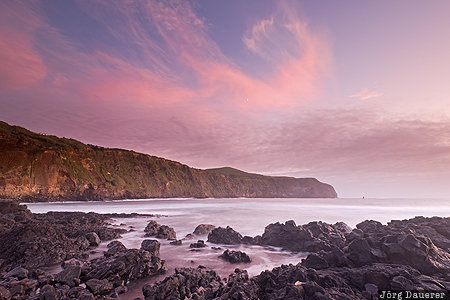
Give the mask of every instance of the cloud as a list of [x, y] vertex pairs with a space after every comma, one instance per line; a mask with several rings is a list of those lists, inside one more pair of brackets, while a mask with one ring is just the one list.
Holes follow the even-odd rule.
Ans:
[[[30, 8], [20, 3], [8, 2], [9, 11], [14, 11], [16, 22], [6, 20], [8, 31], [2, 35], [2, 42], [7, 46], [2, 48], [0, 55], [6, 63], [0, 67], [0, 75], [5, 87], [29, 87], [39, 82], [41, 89], [59, 91], [64, 90], [80, 96], [80, 101], [113, 101], [140, 102], [163, 106], [167, 103], [190, 103], [194, 106], [226, 107], [230, 111], [244, 111], [272, 108], [296, 107], [313, 98], [319, 93], [322, 81], [330, 74], [331, 53], [327, 38], [309, 29], [306, 22], [282, 7], [271, 19], [257, 22], [248, 38], [249, 45], [253, 40], [255, 54], [271, 58], [274, 65], [270, 72], [253, 76], [243, 71], [237, 63], [225, 55], [211, 37], [208, 29], [201, 18], [197, 16], [187, 1], [147, 1], [143, 2], [107, 1], [87, 2], [75, 2], [88, 17], [94, 20], [105, 39], [98, 37], [87, 50], [82, 42], [67, 34], [65, 30], [48, 23], [42, 8]], [[31, 13], [34, 19], [24, 28], [20, 23]], [[246, 98], [252, 99], [250, 106], [243, 102]], [[267, 51], [270, 47], [274, 52]]]
[[[6, 1], [0, 4], [0, 71], [0, 90], [11, 90], [25, 88], [33, 85], [39, 82], [46, 76], [47, 68], [38, 52], [34, 47], [32, 34], [34, 29], [42, 26], [34, 11], [20, 3], [16, 3], [17, 8], [13, 9], [6, 5]], [[27, 15], [23, 22], [19, 22], [18, 15], [21, 9]]]
[[357, 98], [361, 100], [367, 100], [372, 98], [379, 97], [383, 96], [383, 93], [375, 91], [370, 91], [366, 88], [364, 88], [358, 93], [354, 94], [349, 97], [352, 98]]
[[261, 56], [266, 58], [265, 49], [262, 49], [261, 44], [265, 42], [270, 41], [270, 36], [269, 36], [274, 29], [274, 21], [273, 17], [261, 20], [252, 27], [242, 38], [242, 40], [247, 48], [252, 51], [260, 55]]

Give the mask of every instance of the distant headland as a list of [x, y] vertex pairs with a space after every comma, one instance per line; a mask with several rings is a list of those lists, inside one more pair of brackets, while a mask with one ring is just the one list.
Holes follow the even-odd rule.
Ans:
[[237, 197], [262, 198], [337, 198], [337, 193], [333, 187], [314, 178], [274, 177], [248, 173], [229, 167], [205, 170], [192, 168], [181, 163], [149, 155], [121, 149], [114, 149], [85, 144], [73, 139], [35, 133], [21, 127], [13, 126], [0, 121], [0, 198], [17, 199], [24, 201], [47, 201], [129, 199], [182, 197], [213, 198], [233, 198]]

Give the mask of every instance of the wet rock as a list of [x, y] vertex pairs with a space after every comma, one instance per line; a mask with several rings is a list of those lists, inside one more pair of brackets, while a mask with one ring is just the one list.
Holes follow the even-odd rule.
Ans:
[[154, 236], [157, 238], [172, 240], [176, 240], [176, 233], [174, 229], [170, 227], [165, 225], [161, 225], [155, 221], [151, 220], [148, 224], [144, 230], [146, 232], [145, 236], [148, 237]]
[[149, 222], [144, 230], [149, 236], [154, 236], [158, 234], [160, 226], [160, 224], [153, 220], [149, 221]]
[[189, 240], [196, 239], [196, 236], [193, 234], [188, 234], [182, 239], [185, 240]]
[[105, 253], [104, 251], [104, 256], [109, 257], [113, 256], [120, 252], [126, 251], [128, 249], [119, 241], [111, 241], [107, 246], [108, 249]]
[[336, 230], [344, 234], [347, 234], [351, 232], [352, 230], [352, 228], [345, 223], [343, 222], [338, 222], [333, 225], [333, 226]]
[[215, 271], [206, 269], [203, 266], [195, 269], [189, 268], [175, 268], [175, 275], [166, 278], [161, 282], [150, 285], [145, 285], [143, 288], [143, 293], [146, 300], [181, 299], [212, 299], [220, 294], [218, 293], [223, 286], [222, 281]]
[[247, 263], [251, 262], [251, 260], [249, 256], [244, 252], [231, 250], [231, 251], [227, 249], [227, 250], [224, 251], [222, 255], [219, 256], [219, 258], [221, 258], [231, 263]]
[[302, 260], [302, 265], [309, 268], [320, 269], [324, 269], [329, 267], [327, 260], [320, 256], [314, 253], [308, 255], [306, 259]]
[[376, 232], [381, 229], [383, 225], [380, 222], [372, 220], [366, 220], [356, 225], [356, 227], [364, 232], [368, 233], [372, 233]]
[[80, 236], [76, 238], [75, 242], [78, 247], [82, 250], [87, 250], [91, 245], [87, 238], [84, 236]]
[[261, 245], [261, 236], [257, 235], [259, 236], [252, 237], [248, 236], [244, 236], [242, 240], [242, 244], [257, 245]]
[[193, 234], [198, 235], [206, 235], [210, 233], [210, 232], [216, 228], [216, 226], [209, 224], [199, 224], [194, 230]]
[[95, 279], [91, 279], [87, 281], [86, 280], [86, 285], [89, 290], [95, 295], [105, 295], [109, 293], [113, 290], [113, 285], [109, 281], [105, 279], [101, 280]]
[[14, 277], [18, 279], [23, 279], [28, 277], [28, 270], [19, 266], [10, 271], [4, 275], [4, 278], [9, 278]]
[[241, 234], [233, 230], [231, 227], [228, 226], [225, 228], [220, 227], [216, 228], [209, 233], [207, 241], [212, 243], [219, 244], [226, 244], [228, 245], [241, 244], [243, 238]]
[[44, 214], [36, 214], [26, 213], [26, 211], [20, 211], [21, 216], [11, 215], [16, 219], [22, 219], [18, 222], [14, 221], [13, 227], [0, 234], [0, 259], [4, 262], [1, 268], [7, 269], [11, 269], [19, 265], [26, 268], [33, 268], [61, 263], [63, 261], [74, 257], [79, 258], [86, 256], [85, 251], [90, 246], [89, 242], [85, 236], [90, 233], [95, 233], [102, 238], [102, 235], [108, 235], [121, 236], [115, 230], [107, 227], [107, 217], [95, 213], [63, 212], [51, 212]]
[[193, 243], [190, 244], [190, 248], [202, 248], [206, 247], [206, 245], [204, 241], [202, 240], [198, 240], [197, 242]]
[[0, 214], [5, 214], [3, 215], [10, 214], [14, 214], [14, 215], [18, 213], [25, 212], [28, 214], [32, 214], [31, 213], [27, 208], [28, 207], [24, 205], [20, 205], [19, 201], [9, 200], [0, 200]]
[[101, 241], [98, 235], [94, 232], [89, 232], [91, 233], [86, 234], [86, 236], [85, 236], [88, 241], [90, 245], [90, 246], [97, 247], [100, 243]]
[[173, 228], [170, 227], [165, 225], [162, 225], [156, 237], [159, 238], [171, 240], [176, 240], [176, 234]]
[[221, 294], [220, 299], [243, 299], [248, 300], [261, 298], [258, 294], [259, 288], [256, 283], [252, 280], [250, 280], [247, 271], [236, 268], [233, 273], [229, 275], [226, 285], [221, 289], [220, 294]]
[[320, 264], [319, 261], [323, 263], [321, 259], [325, 260], [330, 267], [360, 267], [377, 263], [401, 264], [413, 267], [426, 275], [436, 275], [446, 277], [450, 268], [450, 255], [449, 250], [438, 247], [430, 236], [437, 240], [440, 245], [446, 245], [446, 231], [442, 229], [442, 224], [450, 225], [449, 218], [429, 218], [417, 217], [409, 220], [391, 221], [386, 226], [376, 221], [365, 221], [358, 224], [356, 229], [345, 235], [344, 244], [335, 243], [331, 249], [315, 253], [319, 257], [311, 256], [309, 261], [303, 263], [312, 267], [323, 268], [326, 264]]
[[296, 226], [295, 222], [291, 220], [286, 222], [285, 224], [276, 223], [266, 226], [265, 230], [262, 236], [262, 244], [272, 246], [281, 247], [284, 249], [293, 251], [298, 252], [303, 251], [307, 251], [306, 243], [309, 242], [310, 244], [315, 240], [311, 232], [301, 227]]
[[160, 243], [156, 240], [147, 239], [141, 242], [141, 249], [145, 250], [151, 253], [152, 255], [159, 256], [160, 250]]
[[371, 246], [370, 248], [369, 244], [366, 239], [365, 239], [360, 238], [352, 240], [348, 246], [349, 253], [348, 254], [348, 258], [358, 266], [360, 266], [371, 263], [372, 261]]
[[46, 300], [55, 300], [59, 299], [58, 294], [53, 286], [46, 284], [48, 285], [43, 286], [40, 291], [40, 298]]
[[71, 298], [78, 299], [90, 300], [94, 300], [95, 298], [93, 294], [89, 291], [86, 289], [82, 287], [73, 287], [67, 292], [67, 296]]
[[284, 224], [276, 223], [268, 225], [258, 244], [280, 247], [284, 249], [296, 252], [317, 252], [323, 250], [330, 250], [333, 246], [340, 247], [344, 246], [346, 240], [345, 235], [348, 230], [347, 226], [343, 223], [337, 223], [333, 225], [322, 222], [311, 222], [302, 226], [297, 226], [294, 221], [290, 220]]
[[176, 240], [169, 243], [169, 244], [178, 246], [181, 245], [182, 245], [182, 240]]
[[68, 285], [69, 287], [73, 287], [78, 286], [80, 282], [79, 278], [81, 273], [81, 265], [77, 265], [73, 264], [74, 265], [66, 265], [65, 269], [59, 273], [55, 275], [55, 281], [64, 284]]
[[110, 257], [103, 257], [91, 260], [83, 267], [82, 280], [86, 281], [90, 279], [107, 279], [110, 281], [118, 281], [126, 282], [128, 281], [147, 277], [161, 273], [165, 271], [165, 262], [160, 259], [160, 258], [145, 250], [139, 249], [127, 249], [126, 251], [122, 251]]

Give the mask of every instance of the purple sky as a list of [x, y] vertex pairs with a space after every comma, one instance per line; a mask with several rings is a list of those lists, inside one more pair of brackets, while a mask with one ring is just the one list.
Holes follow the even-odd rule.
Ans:
[[304, 1], [52, 1], [7, 1], [0, 1], [0, 119], [39, 132], [75, 138], [87, 143], [130, 149], [179, 161], [198, 168], [230, 166], [251, 172], [302, 177], [312, 177], [333, 184], [340, 197], [450, 197], [450, 7], [449, 1]]

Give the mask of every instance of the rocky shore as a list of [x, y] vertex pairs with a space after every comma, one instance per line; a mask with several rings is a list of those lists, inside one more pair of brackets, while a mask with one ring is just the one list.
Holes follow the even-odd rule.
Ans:
[[[116, 214], [103, 215], [94, 213], [62, 212], [51, 212], [44, 214], [32, 214], [27, 208], [13, 201], [0, 201], [0, 299], [102, 299], [117, 298], [118, 295], [127, 291], [127, 286], [130, 281], [155, 275], [165, 271], [165, 262], [159, 258], [159, 242], [155, 240], [143, 240], [141, 249], [127, 249], [120, 241], [114, 241], [108, 244], [108, 249], [101, 257], [89, 259], [90, 255], [101, 242], [118, 238], [128, 230], [108, 226], [108, 218], [113, 217], [138, 217], [138, 214]], [[56, 273], [46, 271], [50, 266], [60, 271]]]
[[[313, 222], [299, 226], [293, 221], [269, 224], [261, 236], [244, 236], [230, 227], [216, 227], [210, 224], [200, 224], [190, 236], [191, 240], [188, 251], [201, 251], [210, 247], [217, 250], [217, 259], [231, 265], [237, 263], [241, 268], [252, 264], [252, 257], [243, 252], [229, 249], [241, 244], [277, 247], [293, 252], [305, 252], [310, 254], [296, 265], [285, 265], [265, 271], [254, 277], [249, 277], [247, 271], [238, 268], [226, 278], [220, 277], [216, 271], [200, 266], [193, 268], [177, 268], [173, 274], [156, 283], [145, 285], [142, 290], [144, 299], [361, 299], [378, 299], [378, 292], [385, 290], [405, 291], [410, 290], [426, 290], [446, 293], [450, 288], [450, 218], [431, 218], [418, 217], [408, 220], [392, 221], [385, 225], [375, 221], [363, 221], [353, 229], [343, 223], [328, 224], [323, 222]], [[150, 220], [145, 228], [140, 249], [128, 249], [117, 239], [128, 230], [110, 226], [108, 222], [109, 218], [142, 217], [137, 214], [110, 214], [54, 212], [43, 214], [32, 214], [27, 208], [13, 201], [1, 201], [0, 206], [0, 300], [7, 299], [113, 299], [126, 292], [130, 282], [166, 272], [166, 262], [160, 258], [160, 240], [171, 240], [169, 247], [176, 247], [182, 243], [173, 228]], [[96, 250], [100, 243], [111, 240], [104, 251]], [[207, 243], [197, 238], [207, 236]]]
[[314, 222], [297, 226], [294, 221], [271, 224], [266, 227], [263, 235], [254, 237], [243, 236], [229, 227], [213, 229], [208, 236], [208, 242], [229, 245], [246, 243], [250, 244], [281, 247], [294, 252], [300, 251], [311, 252], [307, 257], [296, 265], [283, 265], [250, 278], [245, 270], [236, 269], [228, 278], [220, 278], [215, 271], [202, 267], [176, 269], [175, 274], [154, 285], [148, 285], [143, 288], [145, 300], [170, 299], [340, 299], [378, 299], [378, 292], [385, 290], [403, 291], [418, 290], [434, 291], [443, 299], [448, 299], [450, 286], [450, 218], [431, 218], [417, 217], [409, 220], [392, 221], [386, 225], [373, 221], [365, 221], [359, 224], [353, 230], [343, 223], [329, 224], [321, 222]]

